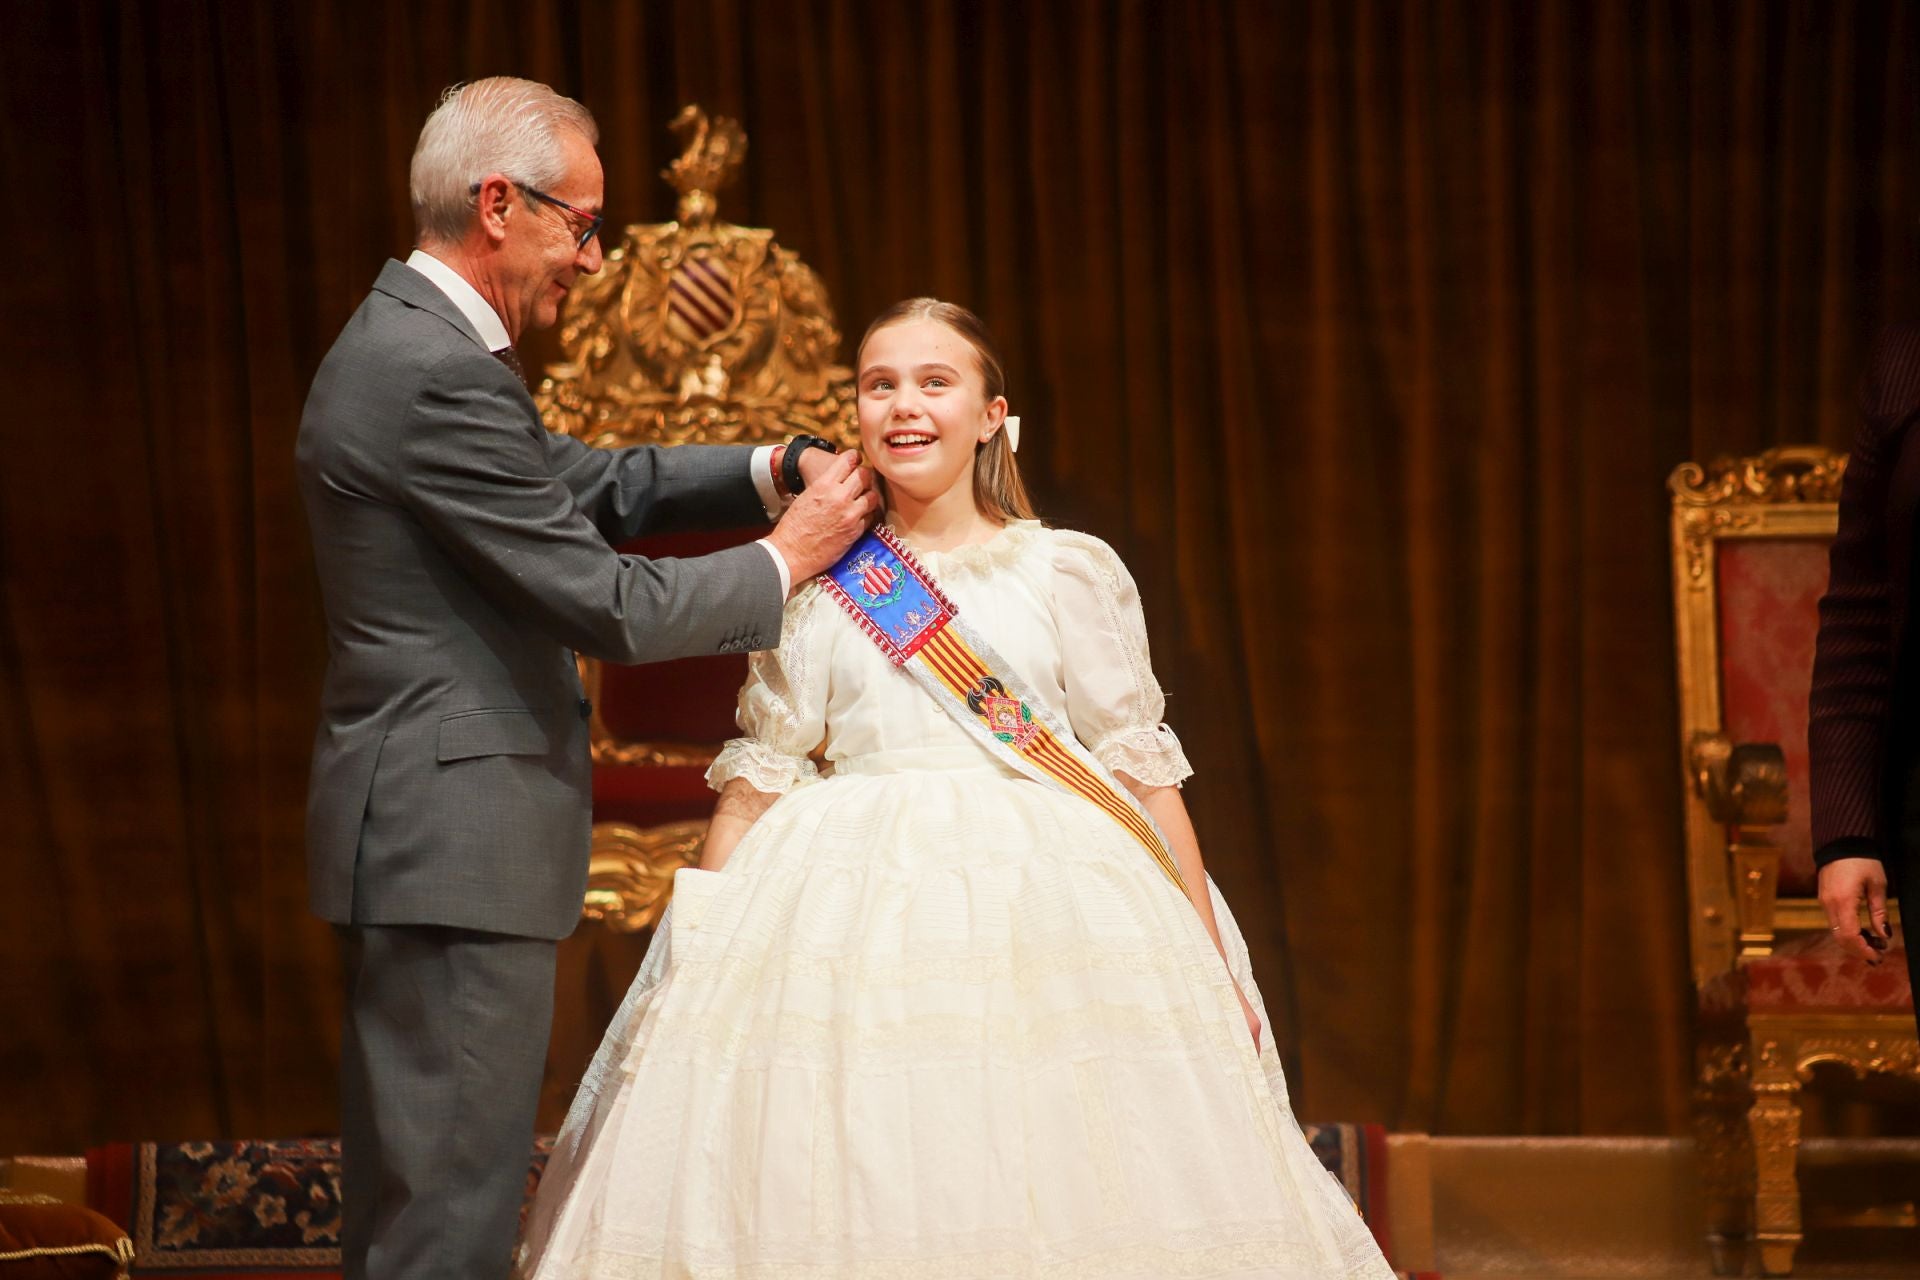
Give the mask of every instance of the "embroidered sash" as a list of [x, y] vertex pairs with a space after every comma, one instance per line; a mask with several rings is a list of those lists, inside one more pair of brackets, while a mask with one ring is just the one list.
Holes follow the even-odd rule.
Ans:
[[908, 674], [973, 737], [1028, 777], [1093, 803], [1142, 845], [1176, 887], [1187, 890], [1163, 835], [1141, 805], [1027, 689], [1010, 667], [966, 621], [911, 552], [885, 527], [868, 531], [819, 581], [894, 665]]

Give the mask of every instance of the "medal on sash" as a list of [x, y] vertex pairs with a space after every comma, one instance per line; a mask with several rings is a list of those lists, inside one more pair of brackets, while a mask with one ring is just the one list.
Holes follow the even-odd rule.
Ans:
[[1141, 805], [1026, 688], [1010, 667], [966, 621], [908, 549], [887, 528], [870, 529], [819, 581], [893, 664], [911, 677], [971, 735], [1025, 776], [1093, 803], [1133, 837], [1184, 895], [1187, 889], [1163, 835]]

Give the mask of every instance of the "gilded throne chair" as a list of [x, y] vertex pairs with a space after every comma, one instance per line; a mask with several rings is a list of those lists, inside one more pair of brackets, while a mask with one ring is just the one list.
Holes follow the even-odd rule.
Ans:
[[[1738, 1273], [1755, 1247], [1766, 1275], [1789, 1274], [1804, 1228], [1796, 1161], [1801, 1147], [1802, 1089], [1821, 1064], [1837, 1064], [1857, 1077], [1888, 1075], [1920, 1079], [1920, 1046], [1915, 1045], [1912, 996], [1902, 953], [1872, 968], [1835, 944], [1817, 894], [1809, 814], [1807, 715], [1819, 599], [1827, 582], [1826, 550], [1835, 530], [1844, 456], [1814, 447], [1780, 447], [1752, 458], [1680, 466], [1669, 479], [1681, 742], [1687, 776], [1685, 824], [1691, 966], [1696, 998], [1695, 1126], [1715, 1270]], [[1908, 1206], [1850, 1220], [1875, 1224], [1913, 1222]]]
[[[747, 146], [738, 123], [687, 107], [674, 122], [686, 151], [662, 174], [679, 194], [676, 221], [627, 227], [597, 276], [581, 279], [570, 294], [559, 328], [560, 361], [550, 364], [534, 395], [548, 426], [597, 447], [684, 443], [771, 445], [805, 432], [849, 446], [857, 441], [851, 369], [834, 362], [841, 338], [819, 277], [767, 230], [719, 221], [716, 192], [732, 178]], [[570, 996], [558, 1006], [542, 1104], [542, 1126], [553, 1127], [639, 962], [650, 931], [667, 905], [675, 870], [696, 860], [715, 801], [704, 774], [734, 729], [733, 707], [748, 670], [745, 655], [715, 655], [632, 668], [581, 658], [581, 676], [591, 707], [594, 824], [584, 918], [593, 924], [561, 947], [559, 985]], [[695, 557], [764, 535], [764, 527], [644, 538], [619, 548], [646, 557]]]

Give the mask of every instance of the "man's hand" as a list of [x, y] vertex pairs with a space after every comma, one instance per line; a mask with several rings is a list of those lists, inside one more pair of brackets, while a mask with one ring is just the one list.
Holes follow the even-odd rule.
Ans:
[[[1883, 957], [1885, 944], [1890, 938], [1887, 909], [1887, 880], [1882, 862], [1876, 858], [1851, 857], [1838, 859], [1821, 868], [1818, 874], [1819, 897], [1838, 942], [1870, 965], [1878, 965]], [[1863, 899], [1867, 905], [1873, 933], [1883, 945], [1876, 950], [1861, 933], [1859, 908]]]
[[767, 539], [786, 560], [795, 587], [835, 564], [881, 510], [881, 500], [872, 483], [872, 472], [860, 466], [860, 455], [854, 450], [830, 456], [819, 450], [807, 450], [807, 454], [821, 453], [823, 463], [812, 476], [807, 474], [812, 458], [804, 455], [799, 462], [806, 481], [805, 491], [793, 501]]
[[802, 451], [798, 466], [804, 490], [810, 491], [827, 473], [841, 455], [818, 448], [810, 448]]
[[[809, 448], [802, 451], [798, 465], [803, 490], [812, 488], [831, 468], [838, 453], [818, 448]], [[776, 490], [784, 500], [791, 501], [794, 495], [787, 493], [782, 474], [785, 456], [789, 446], [780, 444], [771, 451], [769, 462]]]

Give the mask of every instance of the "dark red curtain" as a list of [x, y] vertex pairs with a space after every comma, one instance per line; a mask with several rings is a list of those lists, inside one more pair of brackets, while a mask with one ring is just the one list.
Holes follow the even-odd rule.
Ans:
[[1250, 933], [1304, 1114], [1450, 1132], [1671, 1132], [1685, 1119], [1688, 994], [1663, 477], [1680, 460], [1792, 441], [1848, 442], [1860, 358], [1876, 325], [1917, 309], [1916, 14], [1899, 3], [1041, 3], [869, 0], [255, 5], [32, 0], [9, 5], [0, 69], [9, 444], [0, 473], [0, 1149], [66, 1149], [100, 1139], [330, 1130], [336, 1004], [331, 936], [304, 913], [300, 835], [306, 753], [325, 645], [290, 456], [307, 379], [384, 259], [409, 246], [405, 169], [418, 125], [444, 85], [497, 71], [543, 78], [596, 110], [615, 222], [669, 217], [667, 119], [686, 100], [743, 120], [752, 151], [722, 215], [770, 227], [822, 273], [848, 330], [897, 297], [930, 291], [979, 308], [1007, 346], [1027, 471], [1050, 516], [1112, 540], [1140, 579], [1171, 715], [1200, 771], [1188, 791], [1208, 858]]

